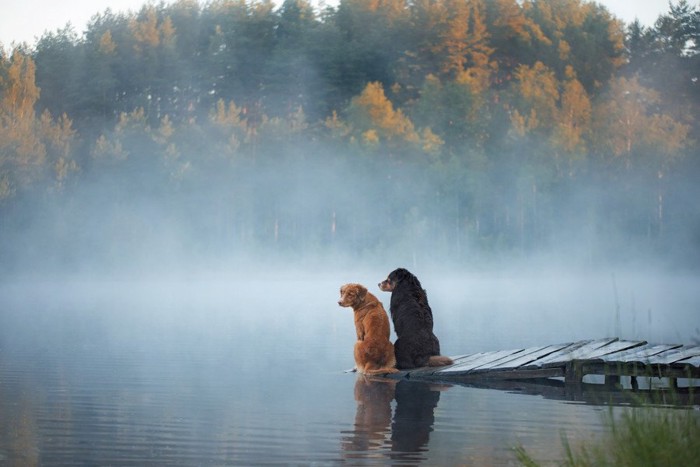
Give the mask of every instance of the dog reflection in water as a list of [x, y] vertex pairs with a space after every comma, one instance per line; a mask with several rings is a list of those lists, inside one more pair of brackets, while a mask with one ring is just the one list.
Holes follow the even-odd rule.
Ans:
[[[348, 459], [369, 457], [381, 457], [389, 446], [392, 412], [391, 402], [394, 398], [396, 380], [378, 379], [371, 378], [365, 375], [358, 375], [354, 390], [354, 396], [357, 404], [354, 429], [346, 433], [342, 441], [343, 457]], [[375, 456], [371, 454], [375, 452]]]
[[[344, 435], [342, 443], [343, 457], [347, 459], [376, 458], [384, 458], [407, 460], [419, 460], [423, 457], [418, 453], [427, 451], [427, 446], [434, 423], [434, 411], [439, 401], [441, 390], [446, 390], [449, 386], [402, 380], [396, 380], [358, 375], [354, 390], [354, 394], [357, 405], [354, 429]], [[396, 401], [392, 417], [392, 400]]]

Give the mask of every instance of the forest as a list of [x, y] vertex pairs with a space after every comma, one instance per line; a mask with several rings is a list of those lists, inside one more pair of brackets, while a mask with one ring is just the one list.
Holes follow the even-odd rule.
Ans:
[[125, 12], [106, 11], [95, 14], [83, 32], [70, 26], [44, 34], [36, 43], [0, 46], [0, 275], [42, 271], [88, 272], [124, 268], [149, 269], [283, 258], [299, 261], [371, 261], [378, 257], [425, 263], [473, 264], [554, 255], [573, 265], [656, 259], [674, 267], [697, 269], [700, 259], [700, 6], [673, 1], [652, 27], [622, 23], [596, 2], [577, 0], [342, 0], [333, 7], [292, 0], [277, 5], [269, 0], [179, 0]]

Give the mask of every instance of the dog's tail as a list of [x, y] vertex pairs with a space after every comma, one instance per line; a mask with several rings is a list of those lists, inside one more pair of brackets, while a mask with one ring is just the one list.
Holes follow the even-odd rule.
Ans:
[[450, 358], [445, 356], [439, 355], [434, 355], [436, 356], [431, 356], [428, 361], [428, 366], [432, 367], [452, 365], [455, 362]]

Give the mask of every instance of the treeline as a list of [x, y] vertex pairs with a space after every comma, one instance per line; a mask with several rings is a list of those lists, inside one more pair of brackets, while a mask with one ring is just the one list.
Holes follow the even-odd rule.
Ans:
[[138, 12], [98, 13], [80, 35], [70, 27], [43, 35], [33, 47], [22, 45], [0, 52], [0, 261], [16, 267], [31, 259], [65, 265], [79, 262], [84, 254], [105, 263], [128, 254], [157, 258], [176, 250], [206, 255], [257, 250], [304, 253], [402, 251], [434, 258], [473, 259], [483, 254], [542, 252], [556, 246], [591, 260], [653, 251], [693, 265], [700, 258], [699, 155], [700, 127], [700, 9], [680, 0], [650, 28], [622, 24], [597, 3], [578, 0], [341, 0], [337, 7], [315, 8], [304, 0], [286, 0], [278, 9], [270, 1], [216, 0], [204, 4], [183, 0], [142, 7]]

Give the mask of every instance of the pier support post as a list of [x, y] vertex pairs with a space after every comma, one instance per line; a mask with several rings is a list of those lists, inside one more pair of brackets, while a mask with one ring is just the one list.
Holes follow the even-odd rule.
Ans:
[[578, 385], [582, 384], [583, 380], [583, 370], [582, 366], [579, 362], [575, 361], [571, 361], [566, 364], [565, 371], [565, 384], [574, 384]]
[[606, 374], [605, 376], [604, 385], [608, 388], [617, 388], [620, 384], [620, 376], [616, 374]]

